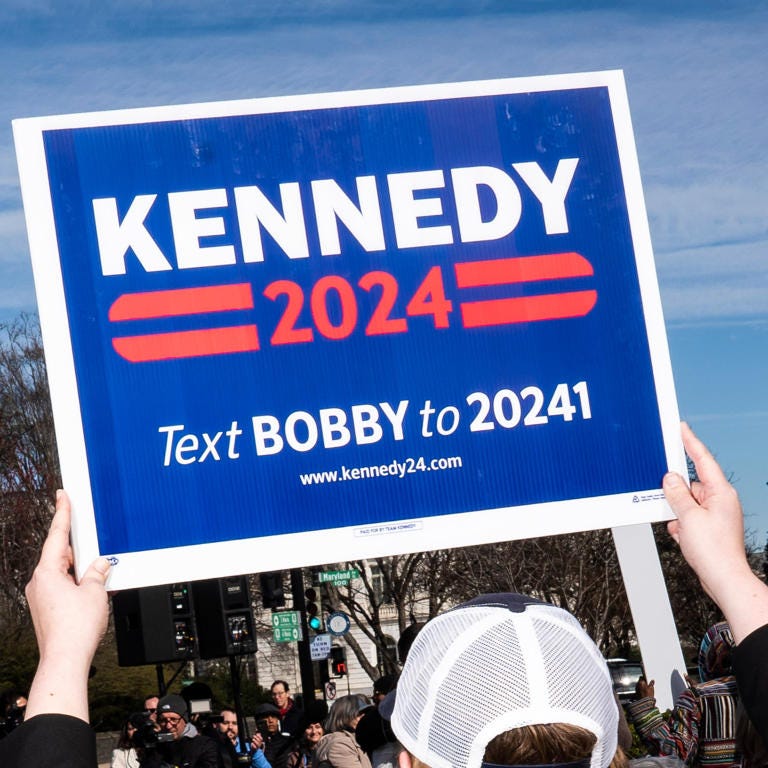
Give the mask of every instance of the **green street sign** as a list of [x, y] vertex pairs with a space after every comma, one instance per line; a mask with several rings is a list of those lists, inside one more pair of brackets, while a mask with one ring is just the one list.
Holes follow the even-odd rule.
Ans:
[[336, 586], [343, 586], [348, 584], [351, 579], [359, 578], [360, 574], [358, 569], [348, 569], [347, 570], [343, 570], [319, 572], [318, 577], [320, 583], [330, 583]]
[[280, 611], [272, 614], [271, 620], [273, 631], [273, 641], [277, 643], [295, 642], [303, 639], [300, 615], [299, 611]]
[[277, 643], [281, 643], [296, 642], [302, 640], [303, 636], [301, 629], [301, 627], [273, 627], [273, 641]]

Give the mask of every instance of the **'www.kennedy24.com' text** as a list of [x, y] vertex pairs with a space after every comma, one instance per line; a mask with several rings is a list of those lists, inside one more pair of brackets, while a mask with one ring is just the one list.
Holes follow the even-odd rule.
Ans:
[[435, 458], [427, 460], [423, 457], [415, 458], [407, 458], [401, 462], [396, 460], [386, 464], [357, 467], [347, 467], [343, 465], [338, 469], [319, 472], [305, 473], [300, 473], [299, 478], [302, 485], [312, 485], [348, 481], [361, 480], [378, 477], [394, 477], [403, 480], [407, 475], [420, 472], [443, 471], [461, 468], [463, 465], [462, 456]]

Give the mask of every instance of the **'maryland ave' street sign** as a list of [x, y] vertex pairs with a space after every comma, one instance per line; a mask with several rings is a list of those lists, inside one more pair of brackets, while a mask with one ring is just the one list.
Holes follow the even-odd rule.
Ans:
[[74, 546], [79, 573], [99, 552], [113, 558], [112, 589], [285, 568], [668, 518], [659, 485], [667, 468], [685, 472], [670, 366], [623, 77], [619, 71], [120, 111], [15, 121], [14, 130], [65, 485], [75, 506]]
[[332, 571], [320, 571], [318, 574], [318, 583], [330, 583], [336, 586], [343, 586], [348, 584], [350, 580], [359, 578], [360, 574], [358, 569], [347, 569], [346, 570]]

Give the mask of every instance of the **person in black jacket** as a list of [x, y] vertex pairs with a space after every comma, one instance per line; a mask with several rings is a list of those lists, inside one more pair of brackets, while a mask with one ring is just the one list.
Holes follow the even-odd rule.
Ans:
[[270, 690], [273, 704], [278, 708], [281, 722], [281, 733], [286, 733], [294, 740], [298, 739], [301, 735], [303, 720], [303, 714], [293, 697], [290, 696], [290, 690], [287, 681], [283, 680], [275, 680], [272, 685]]
[[257, 730], [252, 739], [251, 746], [253, 751], [262, 749], [267, 760], [273, 768], [286, 768], [288, 760], [294, 745], [294, 740], [287, 734], [280, 732], [280, 711], [274, 704], [264, 703], [256, 707], [254, 714]]
[[396, 738], [387, 720], [381, 716], [378, 707], [390, 692], [395, 688], [397, 680], [396, 675], [385, 675], [375, 680], [373, 688], [373, 699], [374, 705], [365, 710], [355, 728], [355, 736], [358, 743], [368, 756], [374, 768], [381, 766], [391, 766], [397, 764], [396, 755], [399, 750]]
[[160, 768], [164, 765], [179, 766], [183, 768], [224, 768], [220, 750], [216, 741], [198, 732], [196, 728], [189, 720], [186, 701], [180, 695], [170, 694], [160, 699], [158, 703], [158, 723], [161, 729], [161, 734], [172, 734], [173, 741], [162, 741], [151, 748], [145, 750], [140, 760], [142, 768]]
[[69, 542], [71, 519], [69, 499], [63, 491], [57, 491], [56, 511], [38, 563], [26, 591], [40, 654], [39, 664], [29, 693], [25, 721], [0, 743], [0, 764], [5, 768], [94, 768], [97, 764], [95, 735], [88, 723], [87, 683], [93, 655], [107, 627], [108, 599], [105, 584], [110, 565], [106, 558], [98, 558], [86, 571], [78, 584], [72, 575], [73, 555]]

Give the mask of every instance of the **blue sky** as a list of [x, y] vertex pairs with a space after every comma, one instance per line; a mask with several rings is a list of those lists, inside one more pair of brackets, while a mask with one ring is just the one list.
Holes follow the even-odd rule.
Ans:
[[761, 545], [768, 535], [768, 467], [766, 463], [768, 356], [768, 179], [765, 149], [768, 103], [767, 2], [598, 2], [470, 0], [285, 0], [281, 3], [189, 0], [92, 0], [5, 0], [0, 11], [2, 29], [0, 105], [0, 321], [36, 307], [10, 125], [11, 118], [82, 111], [385, 86], [621, 68], [625, 72], [681, 412], [714, 451], [742, 495], [749, 525]]

